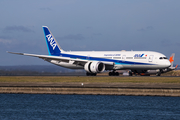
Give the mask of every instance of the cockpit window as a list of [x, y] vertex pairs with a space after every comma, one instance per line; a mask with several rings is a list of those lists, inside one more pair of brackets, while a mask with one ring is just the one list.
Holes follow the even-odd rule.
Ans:
[[161, 57], [158, 59], [169, 59], [166, 57]]

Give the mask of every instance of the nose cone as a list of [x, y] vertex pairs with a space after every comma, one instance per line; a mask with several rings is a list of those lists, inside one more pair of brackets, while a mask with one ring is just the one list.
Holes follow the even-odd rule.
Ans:
[[169, 60], [168, 59], [165, 63], [166, 66], [169, 67], [171, 66], [171, 64]]

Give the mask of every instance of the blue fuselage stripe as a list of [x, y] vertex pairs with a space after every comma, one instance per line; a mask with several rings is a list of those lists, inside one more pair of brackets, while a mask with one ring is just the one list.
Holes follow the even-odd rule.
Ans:
[[[125, 61], [121, 60], [117, 60], [104, 58], [92, 57], [86, 56], [76, 55], [70, 54], [60, 53], [60, 56], [63, 57], [69, 57], [73, 59], [79, 59], [86, 60], [97, 61], [112, 62], [114, 62], [117, 66], [118, 64], [125, 65], [156, 65], [154, 64], [145, 63], [137, 62]], [[57, 56], [59, 56], [58, 54]]]

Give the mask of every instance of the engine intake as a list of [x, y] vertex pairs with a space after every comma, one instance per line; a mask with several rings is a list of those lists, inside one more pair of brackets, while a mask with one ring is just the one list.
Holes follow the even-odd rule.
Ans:
[[103, 63], [99, 61], [95, 61], [93, 62], [89, 62], [85, 64], [84, 68], [87, 72], [92, 73], [99, 73], [104, 71], [105, 70], [105, 66], [104, 63]]

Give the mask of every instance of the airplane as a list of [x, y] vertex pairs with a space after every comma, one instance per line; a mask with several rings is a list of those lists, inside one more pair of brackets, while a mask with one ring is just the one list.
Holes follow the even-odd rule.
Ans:
[[171, 65], [169, 61], [166, 56], [161, 53], [152, 51], [100, 51], [64, 51], [60, 46], [48, 27], [46, 26], [42, 26], [44, 33], [47, 46], [49, 55], [43, 55], [33, 54], [23, 53], [7, 52], [9, 53], [28, 56], [37, 57], [42, 59], [53, 64], [67, 68], [74, 69], [83, 69], [86, 71], [86, 75], [89, 76], [96, 76], [98, 72], [99, 73], [106, 71], [104, 70], [110, 71], [108, 76], [119, 76], [119, 73], [115, 71], [117, 70], [125, 70], [129, 69], [130, 71], [130, 75], [131, 75], [133, 71], [139, 71], [140, 73], [144, 73], [148, 70], [157, 70], [157, 68], [160, 72], [164, 69], [168, 69]]
[[[174, 70], [179, 66], [177, 64], [174, 68], [173, 65], [174, 61], [175, 53], [172, 53], [169, 59], [169, 60], [171, 64], [171, 66], [167, 68], [163, 69], [159, 70], [161, 69], [151, 70], [147, 70], [146, 72], [142, 73], [138, 73], [138, 71], [133, 71], [133, 74], [138, 75], [145, 76], [149, 76], [155, 74], [156, 76], [160, 76], [163, 72], [164, 73]], [[160, 59], [162, 59], [161, 57]]]

